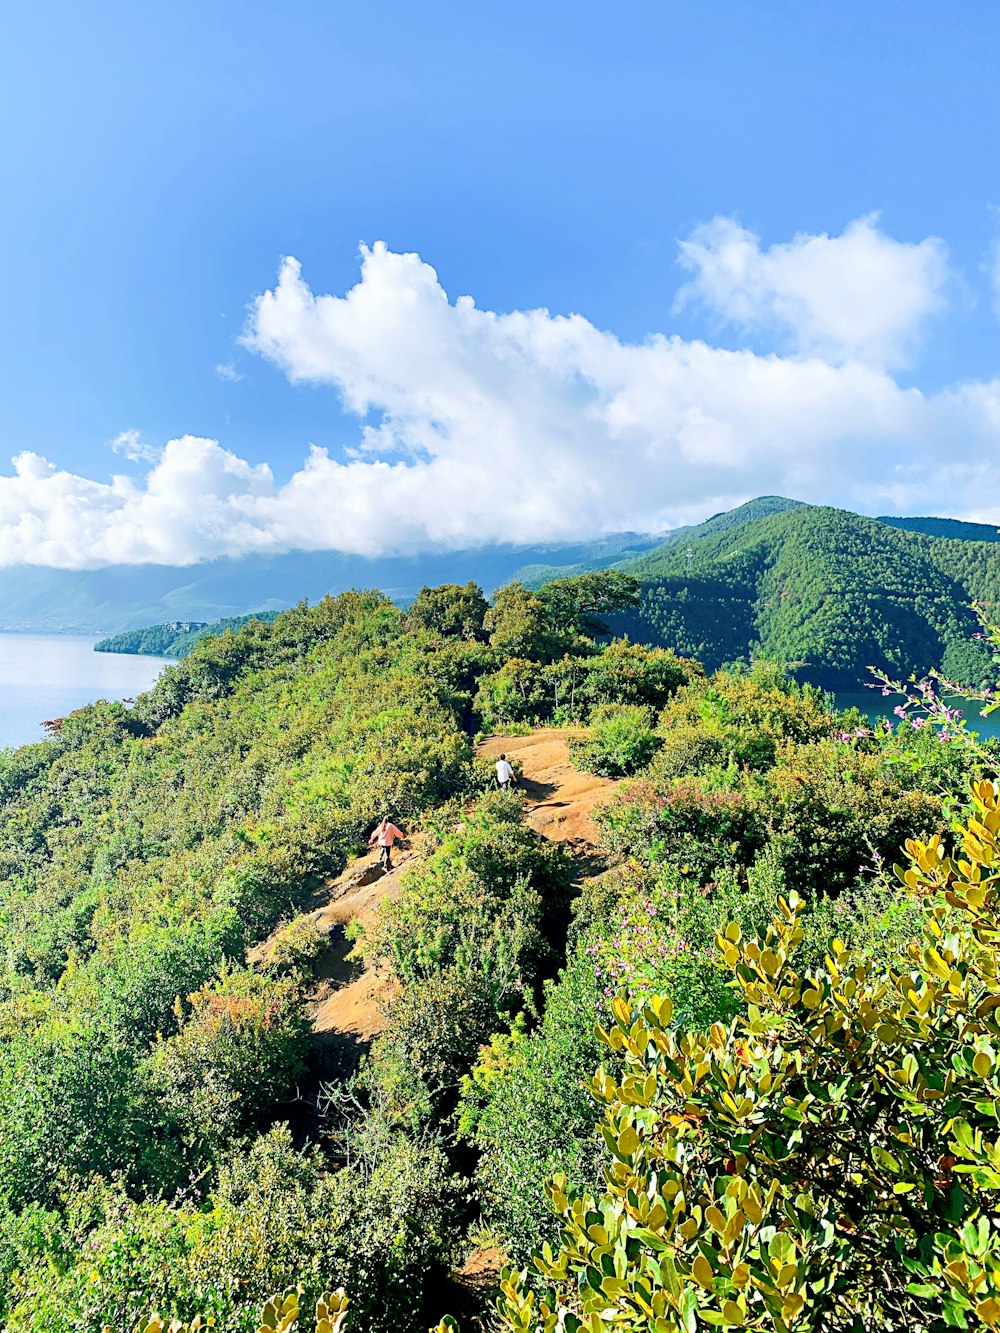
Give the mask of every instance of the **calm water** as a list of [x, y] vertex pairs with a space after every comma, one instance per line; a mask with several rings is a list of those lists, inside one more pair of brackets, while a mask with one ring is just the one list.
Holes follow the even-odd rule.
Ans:
[[[879, 690], [868, 690], [856, 693], [836, 693], [836, 705], [842, 709], [856, 707], [873, 719], [889, 716], [895, 725], [898, 719], [893, 715], [893, 709], [901, 702], [898, 696], [883, 697]], [[981, 702], [957, 697], [948, 701], [948, 706], [962, 709], [969, 731], [975, 731], [984, 739], [1000, 736], [1000, 709], [986, 718], [980, 717]]]
[[45, 738], [40, 723], [63, 715], [93, 700], [132, 698], [151, 686], [168, 659], [93, 652], [96, 637], [68, 635], [43, 635], [0, 632], [0, 747], [13, 747]]

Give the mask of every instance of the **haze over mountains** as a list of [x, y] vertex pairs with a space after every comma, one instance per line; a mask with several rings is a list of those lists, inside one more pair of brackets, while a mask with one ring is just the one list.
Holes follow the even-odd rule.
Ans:
[[217, 560], [191, 566], [125, 565], [80, 571], [18, 565], [0, 570], [0, 629], [45, 632], [115, 633], [166, 621], [215, 621], [257, 611], [286, 609], [304, 599], [311, 601], [354, 587], [378, 587], [397, 602], [412, 599], [423, 585], [476, 580], [488, 591], [519, 576], [531, 579], [537, 568], [599, 569], [656, 548], [665, 537], [623, 533], [584, 543], [529, 546], [497, 546], [416, 557], [367, 558], [332, 552], [295, 552], [273, 557], [256, 556]]
[[[274, 557], [256, 556], [216, 560], [185, 567], [133, 564], [78, 571], [25, 565], [0, 569], [0, 629], [111, 634], [170, 621], [213, 622], [258, 611], [274, 611], [351, 587], [378, 587], [396, 601], [408, 602], [423, 585], [475, 580], [488, 592], [516, 577], [532, 587], [553, 578], [640, 560], [635, 571], [645, 577], [661, 566], [645, 564], [643, 558], [659, 551], [665, 555], [683, 540], [695, 543], [793, 509], [819, 510], [778, 496], [762, 497], [696, 525], [658, 534], [619, 533], [588, 542], [492, 546], [412, 557], [367, 558], [332, 552], [294, 552]], [[900, 531], [976, 543], [996, 543], [1000, 536], [991, 526], [936, 518], [884, 518], [876, 520], [853, 516], [871, 532], [886, 524]]]

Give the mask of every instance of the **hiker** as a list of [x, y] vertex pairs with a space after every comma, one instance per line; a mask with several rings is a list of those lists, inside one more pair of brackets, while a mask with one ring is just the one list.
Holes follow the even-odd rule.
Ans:
[[387, 873], [391, 868], [391, 852], [394, 841], [398, 838], [403, 838], [403, 833], [390, 820], [388, 814], [385, 814], [369, 838], [369, 846], [378, 843], [380, 862]]
[[496, 774], [499, 787], [502, 791], [507, 791], [512, 783], [516, 785], [517, 779], [513, 768], [507, 759], [505, 754], [501, 754], [496, 765]]

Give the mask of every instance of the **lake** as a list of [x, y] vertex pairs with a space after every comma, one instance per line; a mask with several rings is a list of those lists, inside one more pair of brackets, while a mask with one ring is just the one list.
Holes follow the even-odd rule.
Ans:
[[[867, 690], [860, 692], [836, 692], [836, 703], [838, 708], [845, 709], [856, 707], [874, 720], [887, 716], [895, 725], [898, 720], [892, 711], [901, 701], [899, 696], [884, 697], [879, 690]], [[988, 718], [983, 718], [979, 715], [983, 705], [980, 701], [956, 697], [948, 700], [948, 706], [962, 709], [969, 731], [976, 731], [982, 739], [1000, 737], [1000, 709]]]
[[0, 632], [0, 748], [8, 748], [44, 739], [41, 722], [58, 717], [95, 700], [133, 698], [151, 686], [169, 659], [119, 654], [94, 653], [93, 646], [99, 636], [53, 635]]

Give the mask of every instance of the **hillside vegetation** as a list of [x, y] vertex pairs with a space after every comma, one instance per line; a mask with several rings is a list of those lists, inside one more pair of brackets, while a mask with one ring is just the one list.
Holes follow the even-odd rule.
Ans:
[[841, 510], [800, 505], [700, 534], [695, 529], [684, 542], [671, 544], [623, 567], [643, 581], [642, 608], [617, 619], [614, 628], [644, 642], [663, 644], [701, 659], [709, 668], [759, 654], [793, 666], [800, 678], [834, 688], [860, 688], [872, 666], [899, 676], [938, 668], [964, 685], [977, 685], [990, 674], [989, 654], [973, 636], [980, 630], [972, 604], [992, 605], [1000, 594], [1000, 549], [991, 542], [942, 538], [903, 530]]
[[907, 531], [916, 532], [931, 536], [943, 537], [952, 539], [996, 542], [1000, 541], [1000, 532], [996, 525], [970, 522], [948, 518], [879, 516], [878, 522]]
[[[693, 526], [674, 530], [651, 551], [652, 539], [627, 534], [574, 548], [559, 548], [565, 564], [527, 563], [516, 577], [535, 592], [552, 582], [612, 568], [631, 573], [643, 581], [642, 606], [612, 620], [614, 632], [698, 658], [710, 668], [763, 655], [786, 664], [801, 679], [835, 689], [858, 690], [867, 679], [869, 666], [897, 674], [937, 669], [970, 688], [989, 676], [989, 657], [975, 636], [979, 628], [973, 603], [988, 607], [1000, 594], [999, 534], [988, 526], [943, 519], [869, 519], [841, 510], [820, 508], [766, 495]], [[101, 641], [97, 650], [183, 656], [201, 638], [238, 628], [250, 616], [227, 619], [191, 632], [179, 632], [168, 624], [123, 633]], [[267, 621], [276, 612], [255, 613]]]
[[[47, 742], [0, 755], [0, 1161], [0, 1318], [6, 1333], [130, 1333], [153, 1313], [254, 1333], [271, 1294], [300, 1289], [265, 1312], [264, 1328], [419, 1333], [452, 1312], [473, 1328], [543, 1329], [860, 1328], [878, 1290], [879, 1328], [939, 1328], [942, 1309], [974, 1310], [993, 1296], [994, 1278], [968, 1276], [1000, 1247], [983, 1136], [996, 1104], [990, 920], [961, 906], [987, 900], [933, 850], [972, 809], [967, 780], [993, 753], [918, 717], [875, 729], [769, 663], [713, 674], [674, 652], [607, 638], [607, 619], [638, 603], [636, 580], [614, 570], [551, 582], [537, 594], [515, 582], [487, 602], [475, 583], [423, 589], [405, 614], [378, 593], [350, 593], [200, 642], [132, 706], [98, 704], [67, 717]], [[318, 927], [383, 812], [411, 837], [408, 859], [349, 942]], [[309, 1019], [318, 984], [327, 996], [363, 959], [382, 1009], [367, 1038], [336, 1046]], [[883, 982], [925, 926], [919, 894], [942, 892], [956, 902], [932, 999]], [[497, 791], [492, 766], [507, 733], [516, 765], [564, 726], [587, 806], [564, 837], [572, 790], [564, 744], [518, 790]], [[989, 783], [976, 791], [979, 849], [999, 824]], [[905, 894], [884, 873], [906, 842], [919, 868]], [[847, 950], [858, 951], [849, 996], [838, 1000]], [[942, 1076], [956, 1092], [918, 1119]], [[963, 1151], [979, 1175], [953, 1171]], [[966, 1287], [943, 1270], [962, 1261]]]
[[252, 620], [268, 623], [274, 620], [279, 613], [275, 611], [265, 611], [219, 620], [210, 624], [172, 621], [140, 629], [127, 631], [100, 640], [93, 646], [96, 652], [159, 656], [180, 658], [188, 654], [198, 642], [206, 638], [218, 637], [228, 632], [236, 631]]
[[[801, 502], [775, 496], [757, 497], [732, 510], [715, 514], [700, 524], [683, 526], [672, 530], [656, 543], [644, 538], [642, 546], [654, 545], [656, 552], [697, 538], [727, 531], [773, 514], [786, 512], [799, 506]], [[515, 576], [527, 586], [536, 590], [553, 579], [579, 575], [592, 570], [611, 567], [630, 568], [632, 561], [641, 560], [646, 553], [629, 549], [610, 539], [593, 552], [587, 552], [587, 558], [569, 567], [545, 564], [524, 564]]]

